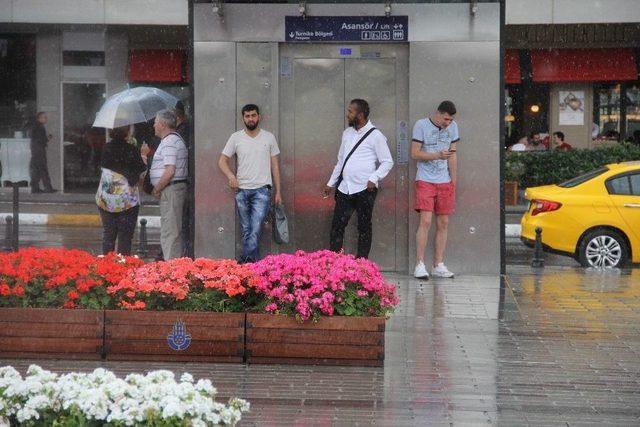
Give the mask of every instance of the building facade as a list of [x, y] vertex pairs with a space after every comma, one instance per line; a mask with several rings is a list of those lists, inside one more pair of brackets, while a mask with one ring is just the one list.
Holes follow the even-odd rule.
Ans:
[[540, 133], [544, 135], [559, 131], [564, 133], [568, 142], [577, 148], [591, 148], [627, 140], [639, 141], [640, 135], [640, 81], [638, 76], [640, 60], [640, 9], [634, 0], [588, 1], [550, 0], [539, 2], [535, 9], [527, 7], [529, 2], [518, 0], [508, 0], [506, 4], [506, 24], [504, 34], [505, 54], [506, 144], [510, 145], [523, 136]]
[[[95, 113], [109, 95], [137, 85], [151, 85], [165, 89], [188, 102], [189, 86], [187, 75], [188, 29], [187, 2], [167, 0], [99, 1], [92, 0], [38, 1], [9, 0], [0, 2], [0, 70], [3, 89], [0, 93], [0, 137], [25, 136], [36, 112], [43, 111], [48, 114], [47, 130], [52, 136], [47, 153], [50, 173], [54, 187], [64, 192], [95, 192], [100, 174], [99, 166], [101, 150], [106, 140], [106, 131], [91, 127]], [[153, 138], [148, 129], [140, 128], [139, 139]]]

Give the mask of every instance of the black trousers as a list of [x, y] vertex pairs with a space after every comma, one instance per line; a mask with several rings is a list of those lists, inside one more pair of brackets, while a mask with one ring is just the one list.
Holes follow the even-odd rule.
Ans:
[[102, 244], [103, 254], [115, 251], [115, 243], [117, 238], [118, 244], [117, 253], [124, 255], [131, 255], [132, 240], [135, 229], [139, 211], [139, 206], [138, 206], [116, 213], [106, 211], [98, 207], [103, 226], [103, 240]]
[[372, 239], [372, 214], [377, 193], [377, 189], [371, 191], [367, 190], [357, 193], [348, 195], [336, 190], [335, 200], [336, 202], [333, 217], [330, 238], [330, 250], [337, 252], [343, 249], [344, 231], [355, 209], [357, 213], [358, 226], [357, 224], [358, 235], [357, 257], [368, 258], [371, 247]]
[[46, 151], [46, 147], [39, 144], [31, 144], [31, 160], [30, 164], [31, 186], [32, 191], [38, 191], [40, 181], [42, 181], [45, 190], [51, 190], [52, 186], [48, 170]]

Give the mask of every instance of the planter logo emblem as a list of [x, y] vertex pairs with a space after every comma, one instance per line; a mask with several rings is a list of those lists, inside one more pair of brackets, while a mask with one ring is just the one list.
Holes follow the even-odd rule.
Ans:
[[173, 330], [167, 337], [167, 341], [170, 348], [177, 351], [181, 351], [187, 349], [191, 343], [192, 337], [187, 332], [185, 324], [179, 319], [173, 326]]

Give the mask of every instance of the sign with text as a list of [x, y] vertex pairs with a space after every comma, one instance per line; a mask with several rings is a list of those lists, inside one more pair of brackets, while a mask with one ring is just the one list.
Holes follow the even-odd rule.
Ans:
[[285, 16], [285, 40], [291, 42], [340, 42], [344, 41], [365, 42], [403, 42], [408, 41], [408, 16], [312, 16], [303, 17], [295, 16]]

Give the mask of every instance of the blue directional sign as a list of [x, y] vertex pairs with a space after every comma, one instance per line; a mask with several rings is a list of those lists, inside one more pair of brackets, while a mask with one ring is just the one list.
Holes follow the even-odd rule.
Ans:
[[297, 16], [285, 16], [285, 40], [291, 42], [341, 42], [345, 41], [360, 42], [399, 42], [408, 41], [408, 16], [310, 16], [305, 17]]

